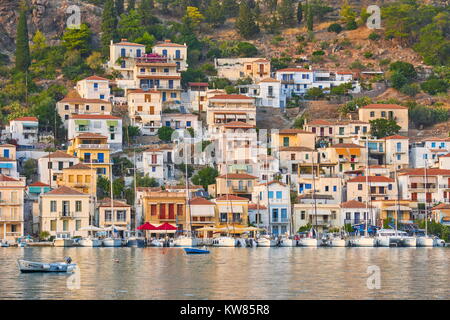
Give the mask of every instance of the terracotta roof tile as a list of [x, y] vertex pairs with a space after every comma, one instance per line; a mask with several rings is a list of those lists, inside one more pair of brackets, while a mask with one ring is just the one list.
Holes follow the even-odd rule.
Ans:
[[332, 145], [331, 148], [363, 148], [363, 146], [351, 143], [337, 143], [339, 144]]
[[216, 95], [210, 98], [210, 100], [213, 99], [220, 99], [237, 100], [254, 100], [254, 98], [248, 97], [244, 95], [234, 94], [224, 94], [220, 95]]
[[249, 199], [247, 198], [236, 196], [237, 195], [227, 194], [229, 195], [224, 195], [216, 198], [217, 201], [226, 201], [230, 200], [243, 201], [249, 201]]
[[225, 174], [218, 177], [218, 178], [231, 179], [257, 179], [257, 177], [255, 176], [244, 173], [228, 173], [230, 174]]
[[300, 133], [305, 134], [315, 134], [312, 132], [300, 129], [290, 128], [292, 129], [283, 129], [279, 130], [279, 134], [296, 134]]
[[105, 81], [109, 81], [109, 79], [94, 75], [94, 76], [87, 77], [87, 78], [81, 80], [92, 80]]
[[59, 150], [58, 150], [48, 155], [41, 157], [42, 158], [78, 158], [76, 157], [71, 155], [63, 151]]
[[87, 170], [91, 169], [91, 167], [87, 165], [82, 163], [78, 163], [78, 164], [71, 166], [67, 168], [64, 169], [67, 170], [82, 170], [89, 169]]
[[204, 198], [200, 197], [197, 197], [190, 200], [189, 204], [194, 205], [215, 205], [214, 203]]
[[29, 185], [29, 187], [49, 187], [49, 185], [39, 181], [38, 181], [36, 182], [35, 182]]
[[16, 179], [6, 175], [2, 174], [0, 174], [0, 181], [14, 181], [18, 182], [21, 180]]
[[313, 72], [312, 70], [301, 68], [283, 68], [285, 69], [280, 69], [276, 71], [277, 73], [280, 72]]
[[261, 204], [249, 203], [248, 208], [250, 210], [257, 210], [259, 209], [264, 210], [268, 208], [266, 206]]
[[[450, 175], [450, 170], [448, 169], [428, 168], [426, 171], [427, 175]], [[401, 173], [401, 175], [409, 175], [424, 176], [425, 174], [425, 169], [423, 168], [416, 168], [418, 169], [413, 169], [406, 171], [408, 172]]]
[[47, 195], [82, 195], [89, 196], [88, 194], [80, 192], [74, 189], [70, 188], [66, 186], [62, 186], [58, 188], [53, 190], [46, 193], [44, 194]]
[[367, 206], [367, 204], [354, 200], [349, 200], [351, 201], [344, 202], [340, 204], [340, 207], [343, 208], [371, 208], [371, 206]]
[[30, 116], [32, 117], [20, 117], [13, 120], [14, 121], [30, 121], [37, 122], [38, 120], [38, 118], [34, 117]]
[[382, 176], [358, 176], [354, 178], [349, 180], [348, 179], [348, 183], [359, 182], [363, 182], [363, 183], [367, 181], [370, 183], [373, 182], [387, 182], [391, 183], [395, 182], [395, 180], [388, 177]]
[[408, 140], [409, 138], [404, 136], [398, 135], [394, 135], [386, 137], [383, 139], [388, 140], [399, 140], [404, 139]]
[[395, 104], [371, 104], [367, 105], [359, 108], [362, 109], [408, 109], [407, 107]]
[[[98, 202], [98, 207], [111, 207], [111, 199], [109, 198], [104, 198]], [[125, 202], [116, 200], [115, 200], [113, 200], [113, 207], [132, 207]]]

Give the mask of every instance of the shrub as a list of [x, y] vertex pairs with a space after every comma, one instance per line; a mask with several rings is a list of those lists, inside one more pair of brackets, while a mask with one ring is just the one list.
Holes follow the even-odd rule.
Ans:
[[355, 69], [360, 70], [366, 69], [365, 68], [364, 64], [363, 64], [358, 60], [354, 61], [354, 62], [350, 64], [349, 68], [353, 70]]
[[373, 53], [371, 52], [364, 52], [363, 56], [368, 59], [373, 57]]
[[368, 39], [374, 41], [376, 41], [380, 39], [381, 37], [378, 33], [374, 32], [373, 31], [370, 35], [369, 33]]
[[421, 86], [422, 90], [430, 94], [431, 95], [435, 95], [442, 92], [447, 92], [448, 88], [449, 88], [449, 84], [447, 81], [440, 79], [429, 79], [421, 84]]
[[334, 23], [330, 25], [327, 30], [329, 32], [336, 32], [334, 33], [339, 34], [343, 29], [341, 25], [337, 23]]
[[448, 121], [448, 113], [447, 109], [440, 107], [434, 108], [416, 104], [409, 105], [409, 119], [414, 123], [416, 127], [425, 126], [429, 126], [441, 122]]
[[322, 50], [319, 50], [315, 51], [311, 54], [314, 56], [321, 56], [325, 55], [325, 52]]
[[305, 95], [305, 98], [308, 99], [316, 100], [317, 99], [323, 98], [325, 95], [322, 89], [314, 87], [312, 88], [310, 88]]
[[346, 29], [349, 30], [356, 30], [358, 26], [357, 25], [356, 21], [354, 19], [349, 21], [348, 21], [346, 25]]
[[237, 46], [238, 47], [239, 55], [242, 57], [253, 57], [257, 55], [258, 51], [256, 47], [252, 44], [247, 42], [239, 42]]
[[407, 84], [403, 86], [402, 86], [399, 91], [402, 93], [412, 97], [414, 96], [420, 91], [418, 85], [416, 84]]
[[391, 79], [390, 77], [392, 87], [399, 90], [401, 88], [405, 85], [408, 84], [408, 80], [401, 72], [397, 71], [391, 75]]
[[411, 81], [417, 77], [417, 73], [413, 65], [409, 63], [401, 61], [397, 61], [395, 62], [390, 64], [390, 68], [389, 66], [390, 71], [393, 71], [398, 72], [404, 76], [408, 81]]

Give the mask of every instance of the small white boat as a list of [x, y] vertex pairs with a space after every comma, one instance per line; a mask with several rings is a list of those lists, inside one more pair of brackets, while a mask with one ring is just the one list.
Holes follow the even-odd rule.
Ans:
[[145, 247], [145, 238], [135, 237], [131, 237], [127, 239], [127, 243], [126, 246], [129, 247], [137, 248], [141, 248]]
[[104, 247], [121, 247], [122, 245], [122, 239], [118, 238], [106, 238], [102, 240], [102, 242]]
[[351, 245], [354, 247], [374, 247], [375, 245], [375, 239], [370, 237], [360, 236], [362, 237], [355, 238], [351, 240]]
[[390, 247], [390, 237], [386, 236], [378, 236], [376, 237], [375, 238], [376, 246], [379, 247]]
[[9, 247], [10, 246], [8, 242], [0, 242], [0, 247]]
[[65, 273], [74, 271], [77, 265], [71, 263], [72, 259], [70, 257], [66, 257], [64, 262], [48, 263], [35, 262], [23, 260], [18, 260], [19, 270], [23, 273], [35, 273], [40, 272], [38, 273], [47, 272], [65, 272]]
[[102, 240], [101, 240], [97, 238], [83, 238], [79, 240], [79, 245], [82, 247], [98, 247], [102, 246]]
[[241, 238], [236, 238], [235, 243], [236, 247], [243, 247], [243, 248], [247, 247], [247, 244], [245, 239]]
[[317, 239], [313, 238], [312, 238], [306, 237], [308, 238], [300, 238], [298, 241], [298, 245], [302, 247], [318, 247], [319, 243]]
[[270, 238], [272, 237], [266, 236], [262, 236], [256, 240], [258, 248], [259, 247], [273, 247], [277, 246], [278, 242], [277, 240]]
[[291, 239], [287, 237], [282, 237], [279, 242], [279, 245], [282, 247], [293, 247], [297, 246], [297, 240]]
[[434, 241], [432, 237], [426, 236], [416, 237], [416, 246], [419, 247], [433, 247]]
[[403, 247], [416, 247], [417, 243], [416, 239], [418, 239], [415, 237], [407, 236], [400, 238], [400, 242]]
[[216, 237], [218, 238], [214, 238], [212, 242], [212, 245], [216, 247], [235, 247], [235, 239], [231, 237]]
[[67, 238], [55, 238], [53, 242], [53, 246], [56, 247], [72, 247], [74, 243], [75, 242], [71, 239]]
[[442, 239], [440, 239], [436, 237], [435, 239], [434, 237], [434, 246], [439, 247], [445, 247], [446, 244], [444, 240]]
[[194, 247], [198, 245], [198, 239], [193, 237], [187, 236], [180, 236], [174, 240], [174, 246], [177, 247]]
[[333, 247], [346, 247], [347, 245], [347, 241], [345, 239], [339, 238], [333, 238], [328, 241], [328, 246]]

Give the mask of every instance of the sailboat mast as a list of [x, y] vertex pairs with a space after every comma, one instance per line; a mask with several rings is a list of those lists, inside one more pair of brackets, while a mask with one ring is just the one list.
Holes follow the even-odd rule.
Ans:
[[[366, 139], [366, 157], [367, 155], [366, 164], [365, 174], [366, 176], [366, 214], [369, 215], [369, 197], [370, 199], [369, 193], [370, 195], [369, 190], [370, 186], [369, 185], [369, 150], [368, 146], [369, 140], [367, 136]], [[368, 231], [368, 227], [367, 218], [365, 220], [365, 236], [367, 236]]]
[[314, 158], [314, 149], [312, 152], [312, 170], [313, 188], [313, 194], [312, 192], [314, 206], [315, 224], [315, 228], [316, 238], [317, 236], [317, 223], [318, 225], [317, 216], [317, 204], [315, 194], [315, 178], [314, 169], [315, 165]]
[[189, 218], [188, 229], [190, 236], [192, 236], [192, 227], [191, 223], [192, 219], [190, 207], [189, 194], [189, 183], [187, 163], [188, 159], [187, 154], [187, 145], [186, 140], [187, 136], [185, 131], [184, 143], [185, 147], [184, 149], [185, 157], [185, 173], [186, 193], [186, 208], [188, 211]]
[[110, 202], [111, 214], [112, 228], [111, 232], [114, 232], [114, 219], [115, 219], [114, 215], [113, 196], [114, 198], [113, 191], [113, 178], [112, 167], [112, 163], [110, 159], [110, 165], [109, 163], [110, 171], [110, 195], [111, 193]]
[[425, 237], [427, 237], [427, 229], [428, 211], [427, 195], [428, 193], [428, 184], [427, 167], [427, 161], [425, 161], [424, 173], [425, 181]]
[[394, 156], [394, 167], [395, 183], [397, 190], [397, 195], [396, 200], [397, 204], [397, 208], [395, 222], [395, 234], [397, 237], [398, 231], [398, 219], [400, 211], [400, 195], [398, 181], [397, 172], [397, 168], [395, 158]]

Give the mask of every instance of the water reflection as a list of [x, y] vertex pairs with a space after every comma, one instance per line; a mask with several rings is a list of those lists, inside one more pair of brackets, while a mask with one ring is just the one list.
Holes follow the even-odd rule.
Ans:
[[[186, 256], [180, 248], [50, 248], [0, 248], [0, 299], [450, 299], [449, 289], [450, 277], [448, 265], [450, 250], [446, 248], [221, 248], [211, 248], [211, 255]], [[17, 259], [44, 261], [59, 261], [65, 256], [71, 256], [81, 269], [81, 287], [77, 290], [69, 290], [66, 285], [67, 275], [47, 274], [20, 274], [16, 263]], [[371, 290], [367, 288], [367, 268], [370, 264], [381, 268], [381, 290]]]

